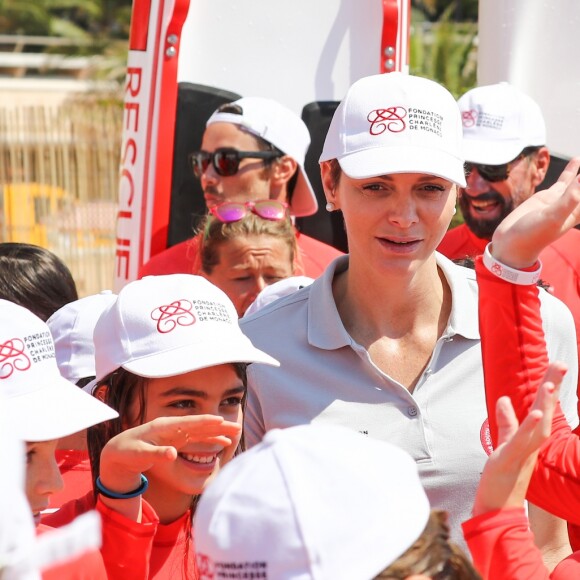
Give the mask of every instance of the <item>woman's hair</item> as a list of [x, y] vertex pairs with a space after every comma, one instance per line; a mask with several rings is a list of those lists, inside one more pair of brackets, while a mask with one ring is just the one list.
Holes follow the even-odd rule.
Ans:
[[375, 578], [375, 580], [403, 580], [412, 574], [423, 574], [435, 580], [481, 580], [481, 577], [475, 569], [466, 555], [454, 544], [449, 541], [449, 529], [446, 512], [432, 509], [425, 529], [412, 546]]
[[[100, 472], [100, 462], [101, 452], [109, 440], [126, 429], [128, 424], [137, 425], [143, 424], [146, 416], [146, 388], [149, 379], [134, 374], [122, 368], [120, 368], [99, 381], [95, 389], [103, 386], [107, 386], [104, 402], [120, 414], [117, 418], [98, 424], [88, 429], [88, 448], [90, 459], [93, 483], [93, 489], [96, 489], [94, 483]], [[247, 385], [246, 371], [247, 363], [232, 363], [237, 376], [242, 380], [244, 386]], [[236, 455], [245, 449], [243, 434], [236, 451]], [[136, 416], [132, 416], [131, 409], [134, 401], [137, 401], [137, 411]], [[246, 394], [242, 400], [242, 407], [245, 411]]]
[[208, 214], [200, 224], [198, 232], [201, 232], [200, 257], [202, 271], [207, 274], [211, 274], [215, 266], [219, 264], [219, 252], [221, 245], [236, 238], [257, 235], [265, 235], [280, 239], [285, 242], [289, 249], [291, 262], [294, 270], [300, 269], [299, 256], [294, 228], [289, 218], [278, 220], [270, 220], [262, 218], [253, 213], [249, 212], [244, 218], [234, 222], [224, 223]]
[[0, 298], [13, 302], [26, 308], [45, 321], [60, 308], [66, 304], [78, 300], [77, 289], [71, 272], [61, 259], [47, 249], [34, 245], [22, 243], [0, 243]]

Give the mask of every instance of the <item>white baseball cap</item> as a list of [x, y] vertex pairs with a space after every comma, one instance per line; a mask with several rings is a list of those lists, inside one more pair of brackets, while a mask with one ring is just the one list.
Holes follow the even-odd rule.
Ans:
[[259, 573], [261, 578], [273, 580], [367, 580], [376, 576], [406, 551], [422, 533], [428, 521], [430, 505], [419, 479], [416, 463], [405, 451], [391, 444], [373, 439], [341, 427], [324, 425], [304, 425], [268, 432], [261, 443], [235, 458], [224, 467], [202, 496], [194, 520], [198, 569], [201, 580], [228, 578], [232, 570]]
[[53, 340], [47, 324], [28, 310], [9, 301], [0, 300], [0, 386], [6, 407], [13, 420], [16, 436], [25, 441], [36, 442], [56, 439], [75, 433], [98, 423], [117, 417], [117, 412], [87, 394], [61, 376], [57, 365]]
[[68, 380], [75, 383], [80, 379], [96, 376], [93, 334], [96, 323], [104, 309], [116, 300], [116, 295], [109, 290], [105, 290], [98, 294], [87, 296], [67, 304], [59, 309], [47, 320], [55, 345], [57, 363], [62, 376]]
[[128, 284], [119, 292], [117, 300], [104, 310], [96, 324], [94, 334], [96, 370], [96, 382], [121, 367], [139, 376], [154, 378], [173, 376], [216, 365], [238, 362], [257, 362], [278, 366], [279, 362], [255, 347], [239, 328], [237, 313], [233, 304], [226, 294], [203, 277], [186, 274], [174, 274], [158, 276], [148, 276]]
[[258, 311], [273, 302], [313, 283], [314, 279], [307, 276], [290, 276], [265, 287], [264, 289], [260, 291], [255, 299], [250, 305], [242, 317], [245, 318]]
[[320, 161], [337, 159], [344, 173], [354, 179], [360, 179], [396, 173], [421, 173], [438, 176], [465, 187], [464, 160], [462, 153], [462, 134], [461, 119], [455, 98], [444, 87], [431, 80], [398, 72], [393, 72], [361, 78], [351, 86], [335, 112], [326, 137]]
[[490, 165], [499, 165], [513, 161], [527, 146], [544, 146], [546, 142], [546, 131], [545, 122], [539, 105], [530, 97], [507, 82], [474, 88], [463, 95], [458, 102], [462, 117], [464, 141], [464, 156], [468, 162]]
[[271, 99], [259, 97], [244, 97], [230, 104], [241, 108], [243, 114], [215, 111], [205, 125], [222, 122], [239, 125], [251, 133], [269, 142], [285, 154], [291, 157], [298, 163], [299, 169], [298, 178], [292, 196], [290, 207], [291, 213], [299, 218], [317, 213], [318, 205], [316, 197], [304, 168], [305, 157], [311, 141], [310, 134], [306, 125], [298, 115], [278, 102]]

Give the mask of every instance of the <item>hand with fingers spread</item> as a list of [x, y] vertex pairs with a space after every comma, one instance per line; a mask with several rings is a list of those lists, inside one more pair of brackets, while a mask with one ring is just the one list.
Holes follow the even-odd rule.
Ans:
[[518, 269], [530, 267], [537, 261], [539, 253], [580, 222], [580, 185], [578, 173], [580, 166], [580, 156], [570, 161], [555, 184], [548, 189], [537, 192], [517, 207], [502, 221], [493, 234], [492, 245], [494, 258], [511, 267]]
[[239, 423], [227, 421], [222, 417], [210, 415], [196, 415], [180, 417], [159, 417], [149, 422], [124, 431], [111, 439], [104, 448], [101, 455], [100, 471], [103, 484], [111, 490], [122, 493], [135, 489], [139, 484], [141, 474], [160, 464], [173, 462], [188, 455], [188, 450], [200, 444], [216, 449], [229, 447], [238, 438], [242, 428]]
[[563, 375], [561, 364], [555, 363], [550, 365], [544, 378], [544, 382], [539, 389], [533, 407], [522, 423], [518, 425], [518, 420], [509, 397], [502, 397], [497, 401], [496, 412], [498, 427], [498, 445], [489, 458], [484, 469], [474, 504], [473, 514], [477, 515], [499, 509], [523, 506], [529, 484], [540, 448], [550, 435], [553, 415], [558, 401], [558, 394]]

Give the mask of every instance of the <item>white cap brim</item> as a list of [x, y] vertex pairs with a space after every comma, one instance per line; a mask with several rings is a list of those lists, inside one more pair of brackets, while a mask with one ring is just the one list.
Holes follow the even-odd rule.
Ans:
[[[513, 161], [522, 151], [526, 146], [533, 146], [529, 143], [525, 144], [520, 140], [509, 140], [490, 142], [491, 141], [464, 138], [463, 145], [463, 150], [466, 162], [488, 165], [501, 165]], [[538, 146], [544, 145], [540, 142]]]
[[99, 423], [118, 417], [118, 412], [86, 393], [81, 389], [63, 378], [54, 378], [38, 389], [6, 398], [4, 402], [14, 420], [14, 424], [18, 437], [25, 441], [36, 442], [52, 440], [64, 437], [83, 430]]
[[[213, 342], [185, 346], [171, 350], [156, 353], [146, 357], [135, 359], [128, 363], [122, 365], [124, 369], [137, 375], [149, 378], [161, 378], [183, 374], [209, 367], [233, 363], [261, 363], [279, 367], [279, 361], [253, 346], [249, 340], [243, 337], [243, 343], [236, 339], [236, 344], [230, 344], [225, 340], [217, 344]], [[191, 356], [194, 349], [196, 356]]]
[[362, 179], [384, 175], [403, 173], [419, 173], [437, 176], [457, 184], [462, 187], [466, 187], [463, 159], [437, 149], [427, 150], [423, 147], [403, 146], [367, 149], [338, 157], [339, 163], [345, 174], [354, 179]]
[[312, 215], [316, 213], [318, 209], [318, 203], [316, 197], [309, 180], [306, 175], [304, 167], [299, 165], [298, 172], [299, 170], [298, 176], [291, 200], [290, 206], [291, 214], [297, 217], [304, 217]]

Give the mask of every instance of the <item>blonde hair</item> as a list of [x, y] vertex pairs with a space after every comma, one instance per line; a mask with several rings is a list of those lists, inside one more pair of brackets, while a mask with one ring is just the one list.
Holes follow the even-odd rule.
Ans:
[[201, 239], [200, 248], [201, 271], [207, 274], [211, 274], [213, 269], [219, 262], [219, 250], [222, 244], [237, 238], [258, 235], [264, 235], [279, 239], [285, 242], [289, 249], [292, 267], [294, 271], [300, 268], [298, 251], [294, 227], [289, 218], [278, 220], [270, 220], [262, 218], [250, 211], [243, 219], [234, 222], [224, 223], [208, 214], [201, 223], [198, 230]]
[[481, 580], [481, 577], [463, 551], [457, 546], [449, 541], [449, 527], [447, 521], [447, 513], [440, 510], [432, 510], [425, 529], [416, 541], [400, 557], [377, 576], [374, 580], [402, 580], [414, 574], [422, 574], [440, 580]]

